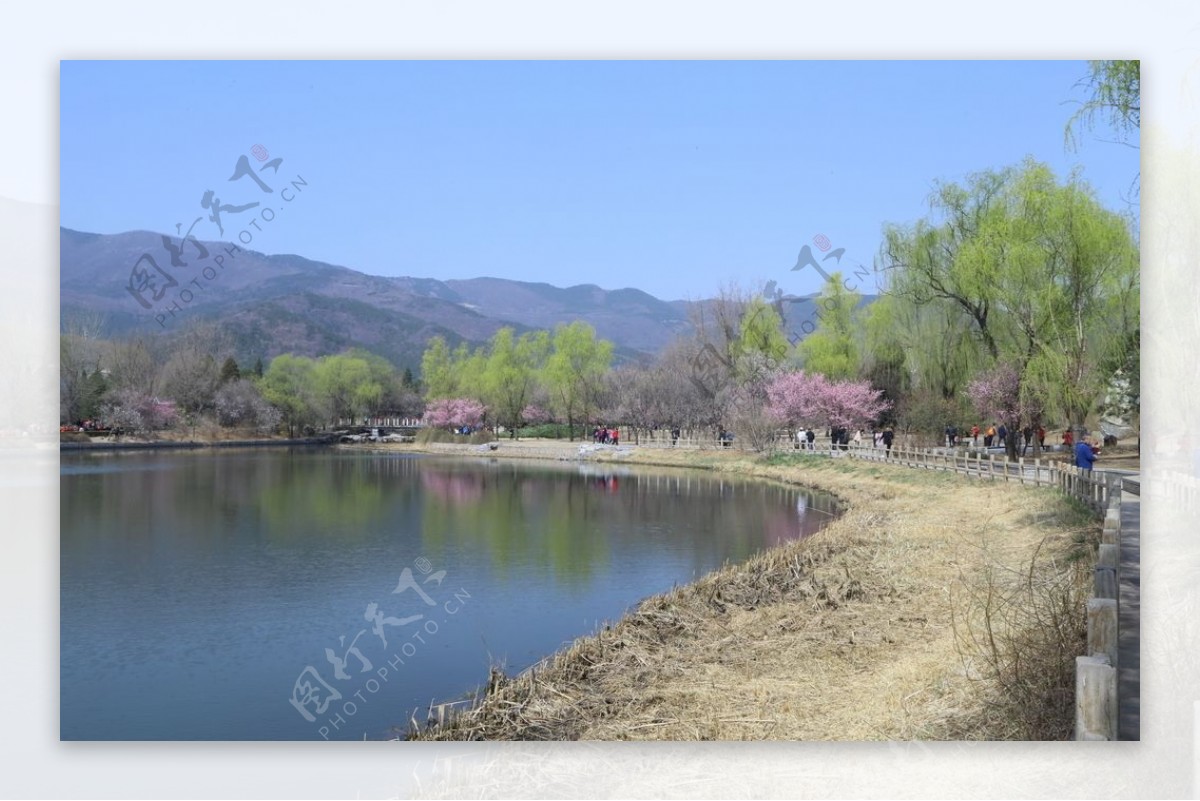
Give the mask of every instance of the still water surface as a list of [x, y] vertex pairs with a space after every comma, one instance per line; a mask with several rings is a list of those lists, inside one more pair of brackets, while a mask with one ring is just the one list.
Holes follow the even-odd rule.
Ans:
[[309, 449], [246, 450], [223, 452], [128, 452], [61, 456], [61, 738], [69, 740], [300, 740], [384, 738], [431, 702], [461, 698], [486, 679], [490, 664], [517, 672], [607, 621], [615, 620], [640, 600], [779, 543], [810, 534], [830, 520], [832, 498], [779, 485], [722, 478], [701, 472], [574, 463], [475, 461]]

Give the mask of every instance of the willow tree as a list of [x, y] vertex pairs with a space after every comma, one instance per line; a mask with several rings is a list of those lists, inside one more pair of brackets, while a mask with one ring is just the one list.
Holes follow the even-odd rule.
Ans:
[[1069, 147], [1077, 146], [1079, 128], [1093, 130], [1099, 125], [1106, 125], [1112, 129], [1120, 142], [1134, 146], [1131, 140], [1140, 136], [1140, 60], [1094, 60], [1089, 62], [1089, 75], [1078, 83], [1091, 93], [1067, 122], [1065, 137]]
[[422, 357], [421, 373], [427, 396], [429, 400], [448, 398], [455, 396], [457, 392], [457, 379], [453, 367], [452, 351], [446, 341], [441, 335], [435, 335], [430, 339]]
[[1003, 215], [1005, 187], [1011, 179], [1012, 170], [979, 172], [970, 176], [965, 186], [952, 183], [939, 184], [930, 198], [931, 216], [910, 226], [891, 224], [885, 226], [881, 258], [890, 268], [890, 292], [917, 306], [947, 304], [970, 319], [972, 335], [977, 337], [992, 360], [1000, 357], [992, 315], [1002, 262], [985, 250], [988, 245], [1004, 246], [1004, 239], [993, 240], [996, 217]]
[[782, 366], [788, 354], [790, 346], [783, 331], [783, 321], [776, 309], [761, 297], [755, 297], [747, 303], [740, 319], [737, 333], [729, 345], [729, 353], [735, 377], [741, 385], [761, 383]]
[[333, 424], [344, 418], [350, 420], [366, 414], [375, 408], [383, 396], [384, 387], [372, 372], [371, 366], [365, 358], [348, 354], [321, 357], [316, 363], [313, 375], [318, 391]]
[[[1057, 411], [1078, 425], [1095, 406], [1111, 376], [1106, 368], [1133, 339], [1139, 292], [1137, 247], [1128, 221], [1103, 207], [1076, 174], [1061, 184], [1047, 166], [1028, 159], [1017, 167], [972, 176], [965, 187], [942, 185], [934, 197], [935, 216], [907, 229], [891, 225], [885, 232], [884, 257], [897, 265], [893, 272], [894, 295], [916, 306], [953, 308], [966, 322], [983, 350], [974, 372], [986, 371], [1003, 362], [1019, 366], [1020, 393], [1025, 398], [1036, 392], [1050, 411]], [[949, 318], [941, 336], [924, 337], [931, 346], [958, 338]]]
[[522, 423], [522, 413], [533, 400], [538, 381], [537, 376], [547, 360], [550, 349], [550, 334], [545, 331], [528, 332], [516, 338], [513, 328], [505, 327], [497, 331], [490, 340], [480, 380], [485, 402], [495, 420], [509, 428], [511, 437], [515, 438], [516, 430]]
[[579, 421], [586, 421], [596, 402], [603, 380], [612, 360], [613, 344], [597, 338], [592, 327], [580, 320], [570, 324], [557, 326], [551, 340], [551, 351], [541, 375], [553, 402], [568, 423], [569, 438], [573, 439], [573, 424]]
[[841, 272], [834, 272], [824, 284], [816, 303], [816, 329], [797, 345], [797, 354], [807, 372], [818, 373], [832, 380], [847, 380], [857, 377], [861, 366], [860, 334], [861, 324], [858, 308], [861, 298], [861, 294], [845, 289]]
[[316, 363], [310, 358], [288, 354], [282, 354], [272, 359], [259, 386], [263, 396], [269, 403], [280, 411], [289, 431], [289, 437], [295, 437], [297, 428], [314, 423], [322, 415], [321, 400], [317, 394], [315, 373]]
[[1130, 332], [1137, 330], [1140, 287], [1138, 250], [1127, 219], [1102, 207], [1091, 189], [1075, 174], [1061, 185], [1047, 166], [1029, 161], [1013, 181], [1010, 193], [1010, 214], [1004, 231], [1009, 239], [999, 288], [1006, 318], [1011, 321], [1011, 352], [1025, 361], [1024, 381], [1052, 408], [1062, 413], [1071, 424], [1079, 427], [1103, 396], [1112, 376], [1112, 365], [1129, 361], [1128, 349], [1137, 345]]
[[[911, 392], [913, 381], [909, 350], [897, 335], [899, 328], [897, 321], [899, 310], [895, 299], [884, 296], [862, 310], [864, 346], [860, 374], [876, 388], [883, 392], [883, 397], [892, 403], [892, 409]], [[884, 423], [894, 421], [894, 414], [890, 409], [885, 415]]]
[[422, 358], [422, 380], [426, 388], [426, 397], [430, 400], [458, 397], [471, 397], [480, 398], [483, 394], [482, 377], [487, 358], [487, 348], [477, 347], [473, 352], [467, 342], [460, 342], [452, 351], [443, 337], [436, 335], [430, 339]]

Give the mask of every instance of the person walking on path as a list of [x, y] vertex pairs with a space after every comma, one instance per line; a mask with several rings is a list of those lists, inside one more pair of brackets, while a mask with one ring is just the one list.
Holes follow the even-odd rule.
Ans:
[[894, 438], [894, 432], [890, 426], [883, 431], [883, 440], [888, 456], [890, 456], [890, 451], [891, 451]]
[[978, 446], [978, 440], [980, 432], [979, 426], [977, 424], [973, 424], [971, 428], [972, 441], [972, 445], [976, 447]]
[[996, 430], [994, 425], [990, 425], [987, 430], [984, 437], [985, 447], [991, 447], [996, 434]]
[[1096, 459], [1096, 454], [1088, 442], [1081, 440], [1075, 447], [1075, 463], [1076, 467], [1090, 471], [1093, 469], [1093, 464]]
[[805, 430], [805, 437], [809, 451], [815, 451], [815, 433], [810, 426]]

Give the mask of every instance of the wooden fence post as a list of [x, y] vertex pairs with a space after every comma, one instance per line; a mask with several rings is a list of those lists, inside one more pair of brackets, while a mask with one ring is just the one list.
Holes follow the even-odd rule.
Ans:
[[1119, 505], [1117, 508], [1110, 507], [1106, 514], [1101, 543], [1115, 546], [1119, 545], [1120, 523]]
[[1116, 600], [1118, 592], [1117, 577], [1116, 569], [1098, 566], [1094, 570], [1094, 582], [1093, 595], [1097, 598]]
[[1111, 666], [1118, 667], [1118, 609], [1116, 600], [1107, 598], [1091, 598], [1087, 603], [1088, 656], [1104, 655]]
[[1075, 740], [1117, 740], [1117, 671], [1104, 657], [1080, 656], [1076, 658], [1076, 709]]
[[1117, 544], [1100, 544], [1098, 551], [1098, 557], [1097, 564], [1101, 567], [1109, 568], [1115, 571], [1118, 569], [1119, 559], [1119, 550]]

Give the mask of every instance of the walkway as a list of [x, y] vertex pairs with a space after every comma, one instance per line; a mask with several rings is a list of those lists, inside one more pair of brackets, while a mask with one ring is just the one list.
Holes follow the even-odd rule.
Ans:
[[1124, 741], [1140, 741], [1140, 496], [1125, 492], [1122, 496], [1119, 575], [1118, 626], [1118, 739]]

